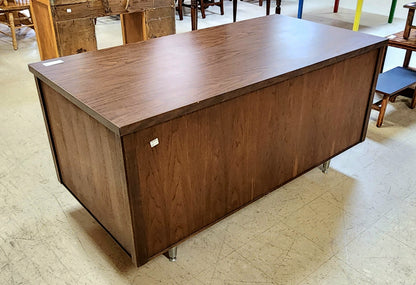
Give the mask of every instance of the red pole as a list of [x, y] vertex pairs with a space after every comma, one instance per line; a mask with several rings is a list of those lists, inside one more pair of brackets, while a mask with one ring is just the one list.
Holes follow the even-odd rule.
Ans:
[[339, 2], [339, 0], [335, 0], [334, 4], [334, 8], [333, 12], [336, 13], [338, 12]]

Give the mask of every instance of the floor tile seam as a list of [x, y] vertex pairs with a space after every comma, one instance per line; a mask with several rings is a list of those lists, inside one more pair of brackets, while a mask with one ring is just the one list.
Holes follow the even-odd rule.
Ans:
[[[374, 227], [376, 228], [376, 223], [382, 219], [383, 217], [384, 216], [380, 216], [371, 223], [365, 226], [363, 230], [359, 232], [356, 236], [349, 241], [343, 245], [343, 248], [345, 248], [349, 245], [354, 241], [361, 237], [364, 233], [369, 231], [370, 229]], [[339, 249], [334, 252], [335, 257], [338, 253], [339, 253], [341, 249]]]
[[[342, 246], [345, 248], [351, 243], [360, 237], [366, 232], [374, 226], [383, 216], [381, 216], [378, 218], [373, 222], [367, 226], [365, 226], [363, 230], [359, 232], [356, 236]], [[291, 229], [298, 234], [302, 236], [311, 242], [321, 250], [324, 252], [327, 252], [326, 248], [324, 248], [319, 244], [314, 241], [304, 234], [300, 232], [291, 226], [284, 222], [282, 222], [283, 224]], [[334, 251], [330, 254], [331, 258], [333, 256], [336, 256], [340, 251], [340, 249]]]
[[316, 197], [311, 200], [312, 201], [307, 202], [300, 207], [295, 210], [290, 212], [290, 213], [283, 215], [279, 215], [280, 220], [286, 225], [288, 225], [287, 224], [283, 222], [290, 216], [299, 211], [313, 202], [318, 199], [320, 198], [324, 199], [322, 197], [327, 191], [322, 192], [324, 193], [318, 194], [320, 195]]
[[[218, 261], [220, 258], [221, 253], [224, 247], [224, 244], [226, 244], [225, 239], [226, 238], [224, 238], [221, 243], [221, 247], [218, 254], [217, 258], [217, 262], [215, 264], [211, 275], [209, 279], [209, 283], [207, 284], [211, 284], [213, 282], [214, 276], [216, 272], [218, 265], [219, 262]], [[232, 246], [231, 248], [234, 249], [228, 254], [223, 257], [223, 258], [227, 257], [232, 254], [235, 250]], [[226, 229], [223, 230], [226, 231]], [[202, 272], [203, 271], [199, 272], [202, 273]], [[229, 247], [228, 243], [227, 244]], [[182, 0], [178, 0], [180, 1]]]
[[[300, 232], [294, 228], [289, 225], [285, 223], [283, 223], [284, 225], [293, 231], [297, 234], [308, 240], [309, 242], [313, 243], [313, 245], [324, 253], [329, 252], [324, 248], [322, 248], [322, 246], [314, 241], [304, 234]], [[330, 258], [336, 254], [337, 253], [332, 253], [328, 255], [330, 256]]]
[[[342, 210], [348, 214], [355, 217], [359, 217], [361, 215], [355, 214], [353, 213], [343, 207], [340, 206], [335, 203], [328, 200], [324, 198], [321, 199], [323, 199], [332, 205]], [[384, 212], [379, 212], [377, 209], [376, 212], [377, 216], [379, 216], [376, 220], [368, 225], [369, 226], [370, 226], [374, 224], [379, 221], [381, 217], [382, 217], [389, 212], [395, 208], [392, 208], [394, 207], [390, 208]], [[325, 192], [331, 194], [333, 194], [329, 191]], [[394, 198], [398, 199], [398, 197], [394, 196]]]
[[[276, 222], [271, 225], [271, 226], [266, 228], [266, 229], [259, 232], [253, 235], [251, 235], [249, 239], [241, 244], [240, 246], [236, 247], [234, 247], [229, 243], [225, 241], [223, 242], [225, 243], [231, 248], [234, 250], [230, 253], [225, 256], [228, 256], [235, 251], [237, 251], [241, 249], [241, 248], [245, 246], [250, 242], [254, 240], [254, 239], [268, 231], [274, 227], [279, 225], [279, 222]], [[227, 232], [231, 234], [233, 233]]]
[[416, 251], [416, 247], [409, 244], [407, 242], [400, 239], [399, 239], [393, 235], [388, 232], [384, 231], [383, 229], [376, 225], [375, 224], [375, 228], [381, 232], [385, 235], [395, 240], [400, 243], [406, 247], [407, 247], [415, 251]]
[[[348, 265], [352, 268], [359, 272], [365, 276], [369, 278], [371, 277], [366, 274], [366, 273], [355, 267], [355, 265], [350, 263], [346, 260], [338, 256], [340, 255], [338, 255], [340, 251], [339, 249], [335, 255], [336, 258], [342, 261]], [[377, 230], [381, 232], [381, 234], [390, 238], [392, 237], [389, 235], [388, 235], [382, 231], [378, 230], [380, 229], [374, 225], [372, 225], [372, 227], [365, 230], [366, 231], [361, 232], [358, 237], [353, 240], [355, 240], [363, 236], [365, 233], [370, 231], [373, 226], [376, 230]], [[348, 251], [347, 248], [350, 243], [351, 245], [351, 242], [350, 242], [344, 246], [344, 249]], [[397, 240], [393, 238], [394, 240], [399, 241]], [[398, 241], [401, 243], [403, 242]], [[371, 279], [373, 279], [372, 277]]]
[[304, 278], [298, 282], [297, 281], [296, 285], [300, 285], [301, 284], [310, 277], [314, 274], [326, 264], [333, 258], [336, 258], [335, 254], [331, 256], [325, 261], [316, 268], [316, 270], [314, 270]]
[[[296, 233], [302, 236], [311, 242], [321, 250], [324, 252], [325, 252], [325, 249], [322, 248], [321, 245], [318, 244], [314, 241], [302, 233], [300, 232], [295, 228], [291, 226], [284, 220], [282, 220], [281, 223]], [[320, 198], [322, 198], [320, 197], [326, 193], [326, 191], [319, 196], [307, 203], [297, 210], [298, 211], [309, 205], [311, 203]], [[290, 215], [294, 213], [296, 212], [294, 212], [290, 214]], [[284, 217], [287, 218], [289, 215], [288, 216]]]
[[266, 276], [270, 279], [270, 282], [273, 282], [273, 276], [271, 276], [260, 267], [255, 264], [257, 263], [254, 263], [247, 258], [245, 257], [236, 250], [236, 252], [235, 253], [239, 255], [240, 258], [242, 258], [253, 267], [255, 268]]
[[357, 273], [361, 276], [367, 279], [372, 279], [370, 280], [375, 282], [375, 280], [369, 276], [368, 276], [364, 273], [358, 270], [354, 267], [349, 264], [345, 261], [338, 257], [339, 256], [334, 255], [334, 259], [335, 258], [340, 261], [347, 265], [348, 266]]

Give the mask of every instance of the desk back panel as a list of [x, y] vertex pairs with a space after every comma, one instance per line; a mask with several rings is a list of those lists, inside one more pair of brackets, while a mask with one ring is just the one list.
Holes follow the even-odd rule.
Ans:
[[[145, 224], [133, 224], [134, 232], [140, 232], [140, 246], [145, 247], [148, 257], [157, 255], [183, 239], [209, 225], [345, 150], [362, 141], [368, 121], [369, 103], [373, 99], [372, 90], [378, 63], [380, 51], [375, 50], [230, 100], [148, 128], [123, 137], [130, 197], [137, 197], [131, 206], [135, 217]], [[157, 138], [160, 143], [152, 148], [149, 142]]]

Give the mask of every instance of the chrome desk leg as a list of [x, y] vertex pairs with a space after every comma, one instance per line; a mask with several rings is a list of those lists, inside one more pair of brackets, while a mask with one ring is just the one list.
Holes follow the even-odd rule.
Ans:
[[329, 168], [330, 164], [330, 159], [326, 161], [322, 164], [322, 172], [326, 174]]
[[174, 247], [168, 250], [168, 256], [169, 260], [173, 262], [176, 261], [177, 253], [177, 247]]

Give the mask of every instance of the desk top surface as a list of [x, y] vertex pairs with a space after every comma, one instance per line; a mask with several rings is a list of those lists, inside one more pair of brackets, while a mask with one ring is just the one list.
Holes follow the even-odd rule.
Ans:
[[60, 58], [63, 62], [58, 64], [48, 65], [58, 59], [50, 60], [29, 65], [30, 71], [83, 110], [120, 135], [124, 135], [180, 116], [306, 73], [387, 44], [387, 39], [279, 15], [273, 15], [226, 25], [154, 39], [148, 41]]

